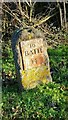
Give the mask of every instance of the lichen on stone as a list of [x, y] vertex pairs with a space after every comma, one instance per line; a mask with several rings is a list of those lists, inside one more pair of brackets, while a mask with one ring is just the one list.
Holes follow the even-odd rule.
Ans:
[[45, 67], [47, 66], [42, 65], [44, 66], [36, 67], [31, 69], [25, 70], [22, 71], [22, 84], [24, 87], [24, 88], [28, 89], [33, 88], [40, 83], [48, 83], [46, 82], [51, 81], [46, 77], [49, 76], [50, 76], [50, 71]]

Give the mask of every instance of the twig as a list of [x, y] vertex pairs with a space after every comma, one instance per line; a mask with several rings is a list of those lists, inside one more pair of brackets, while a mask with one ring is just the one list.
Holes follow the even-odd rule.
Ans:
[[[8, 10], [3, 9], [4, 11], [8, 13], [13, 17], [23, 26], [23, 25], [28, 26], [18, 18], [15, 13], [13, 13], [9, 7], [3, 3], [6, 7]], [[10, 12], [8, 12], [9, 9]]]
[[[20, 19], [17, 17], [15, 13], [13, 13], [9, 7], [3, 3], [8, 10], [5, 11], [7, 12], [12, 16], [15, 17], [16, 20], [20, 22], [18, 23], [22, 23]], [[10, 12], [7, 11], [9, 10]], [[5, 9], [4, 8], [4, 10], [5, 10]]]
[[30, 8], [30, 5], [27, 0], [25, 0], [25, 1]]
[[33, 10], [32, 5], [32, 1], [30, 0], [30, 19], [29, 19], [31, 23], [32, 19], [31, 21], [32, 14], [32, 10], [33, 12], [32, 8]]
[[45, 22], [58, 13], [58, 12], [54, 13], [53, 15], [49, 16], [48, 15], [46, 16], [41, 20], [39, 20], [39, 23], [38, 21], [35, 25], [34, 23], [34, 27], [38, 27], [36, 26], [43, 24]]
[[19, 2], [19, 7], [18, 7], [23, 18], [23, 14], [28, 20], [30, 18], [22, 11], [21, 2], [22, 1], [18, 0]]
[[37, 0], [35, 0], [33, 4], [33, 6], [36, 4]]

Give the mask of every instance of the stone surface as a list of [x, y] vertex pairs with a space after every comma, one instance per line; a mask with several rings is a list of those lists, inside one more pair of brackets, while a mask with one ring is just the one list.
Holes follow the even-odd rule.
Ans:
[[45, 50], [44, 43], [42, 38], [37, 38], [39, 39], [34, 39], [26, 41], [27, 42], [23, 41], [21, 42], [22, 56], [24, 64], [24, 69], [26, 70], [31, 69], [31, 68], [40, 66], [44, 64], [45, 64]]
[[36, 85], [40, 84], [41, 83], [47, 83], [52, 81], [51, 75], [50, 72], [49, 59], [47, 51], [47, 44], [44, 36], [41, 31], [33, 29], [33, 30], [26, 29], [24, 30], [19, 30], [15, 33], [14, 34], [13, 38], [12, 39], [12, 47], [14, 55], [15, 64], [16, 68], [17, 77], [21, 87], [23, 86], [26, 89], [30, 89], [36, 87]]

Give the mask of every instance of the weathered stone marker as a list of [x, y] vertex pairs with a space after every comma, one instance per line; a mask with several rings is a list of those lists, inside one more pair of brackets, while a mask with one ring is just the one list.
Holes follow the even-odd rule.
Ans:
[[22, 53], [24, 65], [24, 70], [32, 69], [32, 68], [40, 66], [44, 64], [45, 64], [45, 57], [44, 56], [45, 52], [44, 43], [42, 38], [38, 38], [36, 39], [32, 39], [25, 42], [26, 41], [22, 41], [21, 44], [20, 42], [21, 46]]
[[50, 73], [49, 60], [47, 52], [47, 46], [45, 38], [42, 32], [38, 30], [32, 29], [25, 29], [23, 30], [19, 30], [14, 33], [12, 40], [12, 47], [14, 55], [15, 63], [16, 68], [17, 78], [20, 84], [20, 87], [24, 86], [23, 87], [26, 89], [30, 89], [35, 87], [37, 85], [41, 83], [46, 83], [52, 81], [52, 79]]

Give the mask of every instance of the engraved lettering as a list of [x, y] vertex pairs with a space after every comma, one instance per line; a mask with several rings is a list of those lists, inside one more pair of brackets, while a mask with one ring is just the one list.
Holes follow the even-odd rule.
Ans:
[[25, 51], [25, 56], [28, 56], [29, 55], [28, 51]]
[[41, 47], [40, 50], [41, 54], [43, 52]]
[[35, 47], [35, 44], [30, 44], [30, 48]]
[[39, 49], [35, 49], [28, 51], [30, 52], [26, 51], [25, 52], [25, 56], [36, 54], [44, 52], [42, 50], [42, 48], [37, 48]]
[[37, 64], [37, 59], [30, 60], [32, 61], [32, 64]]

